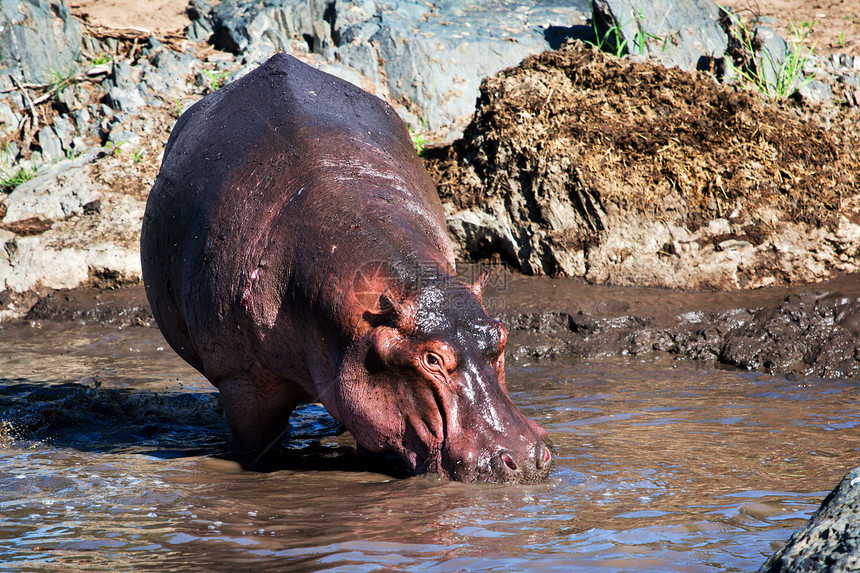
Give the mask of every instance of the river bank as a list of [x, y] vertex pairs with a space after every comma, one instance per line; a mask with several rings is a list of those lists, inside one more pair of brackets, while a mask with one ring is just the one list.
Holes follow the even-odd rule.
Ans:
[[[83, 548], [138, 565], [133, 552], [143, 544], [135, 526], [169, 531], [154, 543], [179, 564], [208, 563], [194, 548], [227, 531], [227, 554], [252, 545], [273, 568], [312, 552], [311, 570], [331, 555], [350, 565], [378, 558], [391, 567], [406, 523], [419, 542], [408, 547], [412, 566], [433, 563], [465, 568], [500, 552], [485, 539], [517, 535], [529, 556], [502, 554], [496, 568], [525, 569], [539, 559], [564, 567], [609, 563], [623, 569], [637, 553], [667, 570], [681, 562], [714, 571], [746, 570], [762, 561], [808, 515], [837, 477], [857, 463], [856, 380], [860, 379], [860, 160], [860, 59], [856, 16], [846, 2], [819, 2], [814, 9], [787, 1], [733, 3], [735, 20], [708, 2], [689, 0], [706, 35], [690, 34], [685, 10], [672, 10], [668, 28], [623, 0], [588, 2], [509, 2], [490, 10], [482, 3], [273, 1], [165, 2], [149, 15], [124, 2], [30, 2], [24, 12], [1, 5], [23, 50], [0, 56], [0, 334], [5, 344], [0, 442], [7, 451], [2, 484], [17, 512], [11, 539], [39, 540], [25, 552], [8, 548], [19, 564], [41, 553], [74, 564]], [[508, 361], [515, 400], [548, 427], [562, 456], [549, 489], [507, 495], [408, 480], [373, 488], [387, 478], [349, 465], [349, 438], [335, 438], [331, 419], [317, 410], [296, 420], [312, 428], [312, 469], [281, 468], [273, 483], [213, 462], [224, 447], [224, 426], [212, 389], [168, 350], [155, 328], [141, 286], [137, 243], [143, 207], [172, 124], [189, 106], [281, 49], [392, 102], [437, 179], [465, 278], [475, 279], [477, 263], [496, 266], [484, 303], [510, 330]], [[364, 519], [329, 538], [326, 516], [256, 515], [258, 498], [286, 478], [305, 492], [321, 483], [377, 498], [379, 511], [397, 519]], [[113, 509], [93, 513], [62, 492], [102, 489], [107, 483], [121, 496], [159, 491], [159, 502], [118, 503], [128, 515], [149, 512], [121, 534], [100, 529]], [[238, 516], [214, 492], [226, 484], [229, 499], [256, 478], [263, 485]], [[385, 503], [393, 486], [408, 504], [428, 490], [423, 516], [444, 505], [428, 531], [395, 494], [393, 507]], [[777, 94], [775, 73], [793, 54], [799, 54], [795, 77]], [[469, 520], [474, 505], [488, 501], [499, 520]], [[607, 28], [620, 30], [611, 56], [589, 45], [605, 41]], [[365, 508], [329, 507], [346, 524]], [[177, 459], [178, 473], [148, 461], [150, 456]], [[302, 497], [283, 500], [288, 513], [308, 505]], [[514, 531], [502, 524], [513, 511], [525, 526]], [[19, 476], [35, 476], [40, 486], [26, 491]], [[31, 536], [34, 510], [47, 530]], [[547, 514], [568, 526], [543, 529]], [[574, 563], [565, 557], [571, 548], [588, 557]], [[742, 78], [763, 69], [764, 83]], [[683, 549], [667, 549], [667, 539], [681, 539]], [[129, 482], [124, 466], [143, 468]], [[195, 482], [209, 495], [198, 505]], [[68, 515], [50, 508], [60, 498]], [[277, 538], [262, 544], [257, 531]], [[67, 526], [79, 515], [86, 526]]]

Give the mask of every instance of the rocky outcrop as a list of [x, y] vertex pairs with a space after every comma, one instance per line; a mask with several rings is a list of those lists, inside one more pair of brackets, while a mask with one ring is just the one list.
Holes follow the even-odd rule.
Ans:
[[846, 475], [838, 485], [825, 499], [805, 527], [794, 533], [783, 548], [778, 551], [759, 569], [759, 573], [846, 573], [860, 570], [860, 529], [857, 524], [860, 520], [860, 468], [855, 468]]
[[0, 77], [7, 75], [16, 75], [17, 79], [25, 83], [41, 83], [51, 81], [58, 75], [62, 77], [75, 68], [80, 58], [82, 29], [78, 21], [71, 17], [63, 0], [0, 0]]
[[[125, 194], [106, 191], [93, 177], [91, 161], [95, 154], [95, 150], [76, 159], [59, 162], [42, 174], [16, 188], [2, 204], [6, 211], [0, 225], [0, 285], [15, 293], [42, 292], [51, 289], [65, 289], [88, 285], [114, 286], [138, 282], [140, 275], [138, 227], [143, 215], [144, 202]], [[0, 310], [0, 320], [17, 317], [26, 312], [33, 302], [31, 298], [6, 297]]]
[[[416, 0], [308, 2], [297, 0], [280, 0], [263, 3], [246, 0], [225, 0], [207, 11], [205, 3], [195, 3], [199, 30], [211, 30], [211, 38], [215, 45], [239, 56], [244, 63], [261, 62], [277, 49], [291, 53], [309, 50], [319, 56], [326, 70], [389, 98], [415, 130], [436, 130], [454, 138], [472, 115], [481, 79], [520, 62], [524, 57], [559, 47], [567, 38], [584, 37], [590, 32], [584, 24], [591, 12], [587, 0], [562, 3], [544, 1], [489, 3], [478, 1], [428, 3]], [[346, 70], [357, 72], [366, 81], [358, 80]]]

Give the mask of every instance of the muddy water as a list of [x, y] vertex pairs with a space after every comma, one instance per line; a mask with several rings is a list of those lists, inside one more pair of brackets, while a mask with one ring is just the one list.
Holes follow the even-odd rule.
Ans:
[[812, 513], [822, 498], [859, 459], [857, 382], [783, 379], [659, 360], [578, 362], [560, 360], [510, 364], [508, 378], [515, 403], [546, 426], [556, 446], [556, 466], [548, 483], [526, 486], [462, 485], [425, 477], [402, 479], [360, 467], [350, 455], [350, 440], [318, 406], [308, 406], [297, 415], [291, 440], [301, 454], [284, 458], [280, 467], [265, 473], [246, 472], [219, 456], [228, 434], [208, 383], [176, 358], [153, 328], [45, 324], [40, 327], [13, 325], [0, 329], [0, 419], [7, 420], [0, 434], [0, 563], [12, 570], [173, 570], [238, 569], [308, 571], [432, 571], [529, 570], [746, 571], [753, 570]]

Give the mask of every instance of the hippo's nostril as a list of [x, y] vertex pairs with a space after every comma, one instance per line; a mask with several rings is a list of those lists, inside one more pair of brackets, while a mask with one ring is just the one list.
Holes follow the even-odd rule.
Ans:
[[536, 447], [536, 454], [535, 458], [536, 464], [536, 468], [540, 470], [547, 466], [551, 460], [551, 454], [549, 449], [546, 445], [542, 443], [538, 443]]
[[505, 465], [512, 471], [517, 471], [518, 467], [513, 458], [507, 452], [501, 453], [501, 458]]

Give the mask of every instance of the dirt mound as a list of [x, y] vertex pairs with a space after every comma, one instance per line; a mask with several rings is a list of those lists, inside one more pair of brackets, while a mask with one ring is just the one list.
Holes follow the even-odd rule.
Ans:
[[836, 270], [857, 271], [853, 257], [860, 243], [858, 135], [856, 115], [826, 124], [799, 114], [797, 104], [774, 105], [757, 94], [718, 84], [708, 75], [616, 58], [580, 44], [561, 51], [543, 53], [484, 81], [476, 114], [463, 138], [428, 162], [448, 206], [452, 232], [462, 245], [464, 258], [491, 258], [496, 254], [526, 273], [583, 276], [596, 282], [663, 286], [731, 288], [824, 279]]

